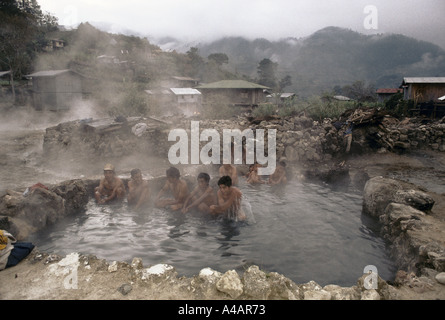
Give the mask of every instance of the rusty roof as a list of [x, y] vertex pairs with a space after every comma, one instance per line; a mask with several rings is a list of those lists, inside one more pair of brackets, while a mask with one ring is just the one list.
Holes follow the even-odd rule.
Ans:
[[377, 95], [378, 94], [393, 94], [398, 93], [403, 91], [402, 89], [396, 88], [380, 88], [376, 90]]

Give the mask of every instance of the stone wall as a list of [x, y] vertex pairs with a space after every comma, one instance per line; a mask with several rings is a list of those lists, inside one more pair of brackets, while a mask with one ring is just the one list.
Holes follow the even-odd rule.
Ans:
[[374, 177], [367, 181], [364, 189], [363, 202], [363, 212], [377, 218], [382, 224], [381, 235], [388, 241], [391, 255], [397, 265], [401, 269], [416, 273], [445, 272], [445, 239], [441, 232], [445, 227], [444, 221], [432, 212], [435, 201], [427, 191], [413, 184], [403, 181], [379, 177]]
[[150, 118], [133, 117], [125, 119], [86, 119], [67, 122], [46, 129], [43, 144], [43, 154], [46, 159], [60, 158], [62, 154], [68, 156], [72, 159], [83, 158], [108, 158], [121, 157], [130, 154], [139, 154], [150, 155], [155, 153], [166, 157], [169, 145], [167, 139], [169, 124], [163, 121]]

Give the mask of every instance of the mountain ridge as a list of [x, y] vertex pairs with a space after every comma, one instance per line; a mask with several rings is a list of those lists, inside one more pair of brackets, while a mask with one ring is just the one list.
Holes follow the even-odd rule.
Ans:
[[277, 75], [278, 80], [286, 75], [291, 75], [292, 85], [284, 89], [302, 96], [318, 95], [323, 92], [330, 91], [334, 88], [349, 85], [356, 81], [362, 81], [370, 84], [377, 88], [386, 87], [397, 87], [401, 84], [403, 77], [412, 76], [445, 76], [445, 50], [436, 44], [400, 34], [391, 33], [365, 34], [349, 29], [333, 26], [328, 26], [317, 31], [306, 37], [288, 37], [277, 40], [270, 40], [263, 38], [250, 39], [240, 36], [223, 37], [212, 41], [183, 41], [170, 37], [145, 37], [152, 43], [167, 51], [176, 51], [184, 54], [192, 47], [198, 48], [199, 55], [205, 58], [214, 53], [225, 53], [230, 60], [224, 67], [227, 71], [256, 80], [258, 63], [264, 59], [269, 59], [278, 64]]

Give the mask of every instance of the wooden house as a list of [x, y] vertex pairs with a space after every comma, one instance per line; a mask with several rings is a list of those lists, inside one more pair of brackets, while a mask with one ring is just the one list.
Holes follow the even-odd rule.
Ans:
[[400, 87], [403, 89], [404, 97], [405, 100], [412, 100], [416, 103], [424, 103], [432, 101], [436, 101], [437, 99], [445, 94], [445, 77], [405, 77]]
[[83, 96], [82, 83], [83, 78], [80, 74], [68, 69], [56, 70], [40, 71], [27, 75], [28, 78], [32, 80], [32, 92], [34, 108], [37, 110], [48, 110], [52, 111], [67, 110], [72, 106], [73, 102], [82, 100]]
[[223, 80], [220, 81], [202, 85], [196, 87], [203, 95], [203, 104], [211, 104], [220, 102], [240, 106], [255, 106], [266, 101], [266, 95], [265, 90], [271, 90], [268, 87], [243, 80]]

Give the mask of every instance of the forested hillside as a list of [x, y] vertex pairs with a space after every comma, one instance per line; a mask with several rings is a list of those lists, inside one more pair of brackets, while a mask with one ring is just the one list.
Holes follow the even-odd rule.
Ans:
[[274, 42], [263, 39], [258, 39], [251, 41], [241, 38], [226, 38], [207, 44], [199, 44], [199, 51], [204, 56], [217, 52], [226, 53], [229, 59], [228, 70], [235, 71], [246, 74], [253, 78], [257, 77], [257, 64], [264, 59], [270, 59], [278, 64], [277, 73], [278, 78], [290, 74], [293, 84], [284, 90], [296, 92], [301, 96], [316, 95], [360, 80], [377, 88], [382, 87], [395, 87], [400, 85], [403, 77], [410, 76], [443, 76], [445, 72], [445, 51], [438, 46], [431, 43], [396, 34], [365, 35], [346, 29], [334, 27], [329, 27], [321, 30], [304, 39], [289, 38]]

